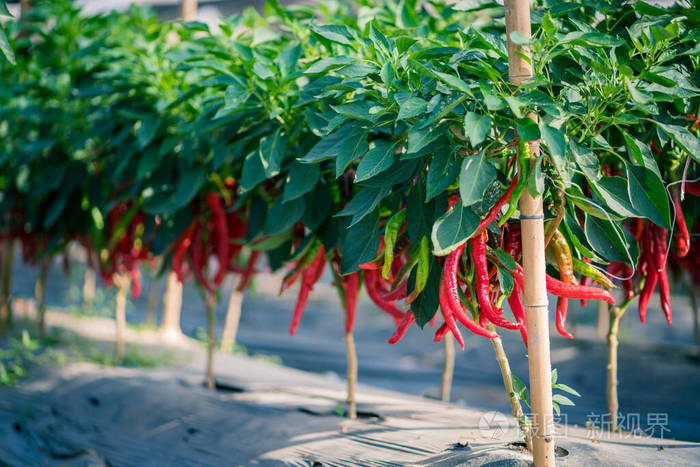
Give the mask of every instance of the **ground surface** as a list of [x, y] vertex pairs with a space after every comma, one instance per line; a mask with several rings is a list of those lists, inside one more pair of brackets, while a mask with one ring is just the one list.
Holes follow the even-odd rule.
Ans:
[[[218, 391], [209, 391], [202, 387], [203, 352], [200, 345], [187, 339], [167, 351], [177, 351], [181, 357], [171, 367], [156, 369], [110, 368], [84, 363], [34, 369], [31, 377], [13, 388], [0, 388], [0, 465], [298, 465], [302, 466], [395, 465], [528, 465], [530, 458], [509, 444], [517, 440], [517, 432], [509, 416], [466, 408], [361, 385], [358, 396], [361, 419], [353, 422], [335, 414], [344, 399], [344, 383], [332, 375], [317, 375], [246, 357], [222, 353], [216, 356]], [[610, 435], [591, 429], [558, 426], [559, 465], [692, 465], [700, 459], [700, 444], [668, 441], [627, 434]], [[50, 314], [48, 323], [109, 348], [113, 324], [108, 319], [71, 317], [65, 314]], [[153, 352], [159, 351], [158, 336], [151, 332], [130, 330], [126, 339], [144, 344]]]

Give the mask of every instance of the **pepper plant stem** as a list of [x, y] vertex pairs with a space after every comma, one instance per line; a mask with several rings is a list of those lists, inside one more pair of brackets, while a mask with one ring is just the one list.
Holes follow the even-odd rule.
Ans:
[[441, 400], [444, 402], [449, 402], [450, 400], [452, 382], [453, 378], [455, 358], [454, 339], [451, 333], [447, 333], [443, 339], [444, 351], [444, 360], [441, 381]]
[[357, 418], [356, 401], [355, 393], [356, 391], [358, 365], [353, 333], [352, 331], [345, 333], [346, 356], [347, 362], [347, 414], [348, 418], [353, 419]]
[[207, 323], [207, 349], [206, 372], [206, 382], [207, 388], [213, 390], [215, 387], [215, 380], [213, 366], [214, 353], [216, 344], [215, 333], [215, 324], [216, 318], [215, 313], [216, 297], [214, 293], [207, 291], [205, 294], [205, 300]]
[[14, 241], [11, 239], [7, 239], [2, 246], [2, 264], [0, 270], [0, 336], [5, 336], [12, 323], [10, 294], [11, 290], [14, 250]]
[[41, 339], [45, 333], [46, 295], [46, 284], [49, 267], [51, 263], [51, 258], [48, 256], [41, 260], [39, 276], [35, 286], [35, 294], [37, 303], [38, 323], [38, 335]]
[[229, 353], [233, 351], [235, 344], [238, 329], [241, 315], [243, 292], [238, 290], [238, 284], [234, 284], [232, 288], [222, 333], [220, 347], [221, 351]]
[[82, 311], [86, 314], [92, 312], [94, 301], [96, 285], [96, 274], [94, 266], [91, 262], [87, 262], [86, 267], [83, 284], [82, 295]]
[[126, 310], [127, 296], [130, 284], [130, 279], [128, 274], [123, 274], [117, 273], [114, 277], [114, 282], [117, 287], [117, 291], [115, 299], [115, 319], [116, 331], [115, 354], [115, 364], [119, 365], [123, 362], [125, 351]]
[[[615, 306], [602, 302], [609, 313], [609, 329], [607, 335], [607, 346], [606, 385], [606, 398], [609, 421], [609, 431], [617, 431], [617, 417], [619, 409], [618, 389], [618, 351], [619, 341], [618, 337], [620, 322], [628, 306], [632, 302], [633, 298], [628, 298], [619, 306]], [[604, 310], [602, 304], [598, 310]]]
[[180, 318], [181, 310], [183, 289], [182, 285], [179, 281], [176, 273], [172, 271], [167, 274], [165, 293], [164, 292], [163, 309], [161, 325], [161, 332], [165, 338], [175, 339], [181, 336]]

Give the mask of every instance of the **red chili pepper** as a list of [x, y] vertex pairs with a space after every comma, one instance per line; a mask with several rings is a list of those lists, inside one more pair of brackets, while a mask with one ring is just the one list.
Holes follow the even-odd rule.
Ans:
[[[615, 305], [615, 298], [606, 290], [593, 287], [589, 287], [564, 283], [548, 275], [546, 277], [546, 285], [547, 291], [557, 296], [572, 299], [581, 299], [602, 300]], [[520, 287], [523, 288], [523, 277], [522, 266], [517, 263], [517, 271], [511, 271], [514, 276], [519, 282]]]
[[700, 198], [700, 182], [688, 182], [690, 183], [685, 183], [685, 192]]
[[364, 274], [366, 290], [370, 298], [379, 308], [393, 317], [397, 324], [404, 318], [404, 312], [403, 312], [391, 302], [384, 301], [381, 297], [378, 288], [378, 281], [380, 277], [378, 270], [366, 270]]
[[215, 246], [216, 256], [219, 263], [217, 272], [213, 280], [214, 286], [219, 287], [222, 283], [228, 270], [229, 252], [229, 237], [228, 226], [225, 212], [220, 202], [219, 194], [215, 192], [211, 192], [207, 194], [206, 199], [208, 206], [211, 211], [213, 216], [214, 226]]
[[641, 242], [642, 248], [642, 254], [640, 258], [640, 263], [644, 265], [646, 276], [639, 300], [638, 309], [641, 322], [644, 324], [649, 302], [658, 281], [658, 273], [655, 258], [655, 254], [654, 241], [651, 239], [649, 229], [645, 229]]
[[486, 236], [485, 231], [471, 239], [471, 245], [472, 257], [475, 269], [476, 285], [476, 293], [479, 306], [479, 324], [483, 329], [489, 321], [500, 327], [511, 329], [519, 329], [519, 326], [504, 319], [499, 314], [494, 308], [489, 296], [489, 290], [490, 284], [486, 254], [486, 246], [485, 242]]
[[204, 255], [202, 241], [202, 226], [201, 222], [197, 222], [192, 238], [191, 247], [189, 251], [192, 268], [196, 278], [200, 285], [210, 292], [214, 292], [213, 288], [206, 278], [204, 271], [206, 259]]
[[663, 312], [669, 325], [672, 325], [672, 313], [670, 301], [670, 290], [667, 273], [667, 263], [666, 258], [667, 244], [667, 230], [658, 226], [652, 225], [653, 231], [652, 236], [655, 242], [654, 246], [655, 250], [656, 263], [655, 268], [657, 272], [658, 278], [660, 301]]
[[527, 349], [527, 332], [526, 317], [519, 284], [514, 282], [512, 291], [508, 298], [508, 302], [515, 319], [519, 326], [519, 330], [524, 343]]
[[296, 332], [300, 323], [301, 318], [310, 293], [313, 287], [320, 277], [325, 264], [324, 252], [324, 248], [322, 245], [316, 256], [302, 274], [302, 281], [289, 330], [292, 337]]
[[447, 323], [443, 323], [437, 330], [435, 334], [434, 341], [437, 342], [441, 342], [449, 331], [449, 327], [448, 327]]
[[359, 286], [359, 272], [357, 271], [343, 277], [342, 282], [343, 289], [345, 293], [346, 308], [345, 318], [346, 316], [346, 333], [350, 333], [353, 330], [356, 312], [357, 299]]
[[250, 255], [248, 263], [242, 275], [241, 280], [237, 289], [240, 293], [241, 292], [245, 291], [249, 284], [252, 278], [256, 272], [255, 267], [261, 255], [261, 251], [253, 250]]
[[399, 322], [396, 330], [387, 343], [394, 344], [398, 342], [405, 334], [410, 326], [415, 322], [415, 318], [412, 312], [408, 310], [404, 315], [400, 322]]
[[472, 238], [477, 236], [493, 222], [500, 212], [502, 206], [509, 202], [512, 193], [517, 186], [519, 177], [518, 173], [516, 173], [512, 180], [511, 184], [507, 190], [496, 202], [489, 211], [486, 217], [481, 221], [474, 234], [472, 234]]
[[575, 337], [565, 329], [565, 325], [567, 313], [568, 305], [568, 299], [563, 297], [559, 297], [557, 301], [556, 314], [556, 318], [555, 322], [557, 331], [563, 336], [572, 339]]
[[134, 299], [138, 299], [140, 295], [141, 291], [141, 285], [139, 272], [137, 268], [133, 268], [130, 272], [132, 284], [132, 295]]
[[684, 217], [680, 200], [677, 190], [672, 190], [671, 194], [675, 210], [676, 228], [674, 232], [673, 252], [675, 257], [682, 258], [686, 256], [690, 249], [690, 237]]
[[455, 317], [468, 329], [474, 333], [489, 338], [499, 337], [494, 333], [489, 331], [478, 324], [468, 316], [459, 298], [459, 285], [457, 276], [457, 272], [460, 258], [464, 248], [464, 244], [448, 255], [443, 266], [443, 273], [441, 278], [439, 295], [440, 301], [440, 306], [445, 322], [463, 348], [463, 341], [460, 333], [454, 322]]
[[192, 243], [192, 237], [196, 223], [194, 220], [188, 227], [176, 243], [175, 250], [173, 255], [172, 268], [176, 274], [179, 281], [182, 283], [184, 282], [182, 267], [187, 252]]
[[385, 247], [383, 237], [380, 237], [380, 244], [378, 250], [377, 256], [373, 260], [359, 265], [360, 268], [366, 270], [378, 270], [382, 269], [383, 264], [384, 260], [384, 256], [383, 252]]

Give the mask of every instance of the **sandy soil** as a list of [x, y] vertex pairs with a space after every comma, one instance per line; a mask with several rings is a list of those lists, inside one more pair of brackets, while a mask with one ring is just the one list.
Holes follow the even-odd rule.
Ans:
[[[362, 385], [358, 393], [359, 409], [364, 417], [354, 422], [335, 415], [344, 398], [344, 383], [332, 375], [317, 375], [242, 356], [221, 353], [216, 356], [218, 391], [209, 391], [202, 387], [203, 353], [199, 344], [185, 339], [175, 347], [183, 356], [175, 366], [157, 369], [110, 368], [84, 363], [34, 369], [31, 378], [12, 388], [0, 388], [0, 465], [331, 465], [528, 465], [530, 457], [509, 444], [517, 440], [517, 431], [512, 420], [503, 414], [474, 410]], [[626, 434], [608, 434], [589, 429], [558, 425], [559, 465], [693, 465], [700, 459], [700, 444], [661, 440]], [[49, 323], [109, 347], [113, 324], [109, 319], [73, 317], [52, 312]], [[159, 346], [159, 336], [153, 332], [130, 332], [126, 338], [153, 349]]]

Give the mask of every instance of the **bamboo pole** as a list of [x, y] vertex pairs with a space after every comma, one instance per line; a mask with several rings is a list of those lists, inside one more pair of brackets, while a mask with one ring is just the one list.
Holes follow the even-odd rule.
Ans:
[[215, 347], [216, 343], [215, 332], [215, 315], [216, 297], [214, 293], [210, 292], [206, 292], [205, 300], [207, 320], [207, 344], [206, 377], [206, 382], [207, 388], [212, 390], [215, 389], [215, 379], [213, 365]]
[[[526, 310], [528, 333], [528, 354], [532, 416], [533, 448], [534, 463], [536, 467], [555, 465], [553, 436], [554, 432], [551, 379], [551, 369], [548, 314], [548, 301], [545, 278], [545, 258], [542, 196], [533, 197], [526, 189], [520, 199], [524, 280], [524, 302]], [[517, 31], [527, 38], [531, 38], [530, 5], [528, 0], [505, 0], [505, 14], [509, 61], [509, 77], [512, 84], [517, 86], [534, 75], [528, 59], [530, 52], [511, 41], [510, 34]], [[536, 143], [531, 145], [532, 154], [537, 154], [540, 148]], [[537, 118], [532, 113], [530, 118]]]
[[597, 327], [596, 331], [598, 338], [602, 339], [606, 337], [609, 324], [609, 305], [607, 302], [600, 300], [602, 301], [598, 301], [598, 306]]
[[125, 341], [126, 319], [126, 307], [127, 299], [130, 283], [130, 278], [128, 274], [123, 274], [117, 273], [114, 277], [114, 283], [117, 288], [117, 293], [115, 299], [115, 317], [116, 331], [115, 354], [115, 364], [120, 365], [123, 361], [125, 353]]
[[440, 392], [442, 402], [449, 402], [451, 395], [451, 389], [454, 371], [455, 356], [454, 339], [451, 333], [447, 333], [443, 339], [444, 344], [444, 358]]
[[609, 322], [609, 330], [607, 334], [607, 354], [606, 377], [606, 400], [608, 412], [608, 427], [611, 432], [617, 430], [617, 417], [619, 409], [618, 392], [618, 373], [617, 369], [618, 357], [618, 346], [619, 342], [618, 337], [619, 326], [621, 314], [616, 307], [611, 307], [606, 303], [609, 308], [608, 316]]
[[10, 238], [4, 242], [2, 250], [2, 264], [0, 268], [0, 336], [6, 335], [7, 331], [12, 325], [11, 296], [11, 289], [13, 265], [14, 253], [14, 241]]
[[163, 301], [163, 311], [161, 325], [161, 332], [165, 338], [174, 340], [181, 336], [180, 318], [181, 312], [183, 289], [182, 285], [179, 281], [176, 274], [172, 271], [167, 274], [165, 291]]
[[162, 280], [161, 278], [151, 277], [147, 299], [145, 317], [145, 324], [148, 326], [155, 327], [157, 323], [157, 314], [160, 296], [160, 287]]
[[196, 19], [197, 8], [198, 0], [182, 0], [181, 5], [181, 14], [182, 20], [186, 22], [193, 21]]
[[41, 263], [39, 276], [35, 286], [35, 294], [37, 303], [38, 321], [38, 335], [40, 338], [44, 337], [45, 329], [46, 299], [45, 301], [46, 291], [46, 285], [48, 272], [51, 262], [51, 257], [47, 256], [46, 258], [42, 259]]
[[239, 324], [240, 320], [242, 307], [243, 293], [238, 290], [238, 285], [234, 281], [232, 288], [222, 333], [220, 347], [221, 351], [231, 353], [234, 348]]
[[345, 334], [347, 369], [347, 414], [348, 418], [353, 419], [357, 418], [356, 401], [356, 390], [358, 366], [357, 358], [354, 340], [353, 332], [351, 331]]

